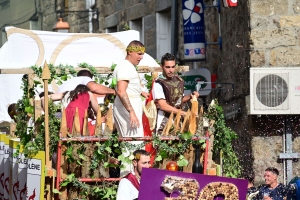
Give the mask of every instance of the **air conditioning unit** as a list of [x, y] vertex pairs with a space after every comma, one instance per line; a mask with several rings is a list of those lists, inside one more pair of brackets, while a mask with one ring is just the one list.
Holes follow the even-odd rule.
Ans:
[[269, 114], [277, 115], [294, 114], [300, 114], [300, 67], [287, 67], [285, 68], [250, 68], [250, 114], [262, 115]]

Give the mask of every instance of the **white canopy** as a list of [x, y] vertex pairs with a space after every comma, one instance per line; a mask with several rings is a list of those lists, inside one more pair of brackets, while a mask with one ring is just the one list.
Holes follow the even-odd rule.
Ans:
[[[103, 34], [79, 33], [64, 33], [41, 31], [36, 31], [21, 29], [13, 27], [7, 27], [6, 30], [8, 41], [4, 44], [0, 50], [0, 69], [17, 69], [28, 68], [34, 65], [41, 66], [45, 62], [57, 65], [61, 64], [65, 65], [67, 64], [76, 67], [80, 63], [85, 62], [96, 67], [106, 67], [110, 68], [112, 64], [116, 64], [125, 58], [126, 52], [125, 50], [127, 45], [133, 40], [139, 40], [139, 32], [132, 30], [120, 32]], [[18, 74], [9, 75], [7, 74], [0, 74], [0, 122], [11, 120], [7, 112], [7, 106], [12, 103], [16, 103], [22, 96], [22, 91], [20, 88], [22, 75]], [[138, 66], [159, 67], [157, 63], [152, 57], [145, 53], [143, 59]]]

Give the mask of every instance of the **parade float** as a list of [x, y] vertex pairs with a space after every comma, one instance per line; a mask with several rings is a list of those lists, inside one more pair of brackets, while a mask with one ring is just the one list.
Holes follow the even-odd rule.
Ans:
[[[59, 108], [48, 97], [48, 90], [56, 92], [59, 84], [75, 75], [78, 70], [85, 68], [90, 70], [95, 75], [95, 82], [110, 86], [110, 76], [116, 63], [124, 59], [126, 45], [131, 41], [139, 38], [138, 32], [130, 30], [122, 32], [106, 34], [91, 34], [59, 33], [25, 30], [12, 27], [6, 28], [8, 41], [1, 49], [0, 53], [1, 67], [0, 82], [4, 80], [3, 84], [7, 86], [4, 91], [7, 95], [13, 89], [15, 99], [1, 99], [1, 111], [7, 112], [6, 105], [17, 100], [18, 113], [16, 121], [16, 129], [10, 131], [9, 135], [1, 133], [0, 170], [1, 178], [0, 193], [4, 199], [115, 199], [119, 178], [109, 178], [109, 168], [122, 168], [125, 163], [131, 163], [131, 155], [123, 155], [124, 149], [132, 150], [142, 148], [150, 149], [153, 160], [153, 168], [143, 171], [140, 194], [142, 199], [152, 198], [154, 194], [160, 199], [184, 199], [188, 197], [185, 191], [193, 189], [192, 199], [213, 199], [217, 196], [221, 199], [245, 199], [247, 181], [240, 179], [236, 179], [240, 174], [240, 165], [231, 144], [236, 135], [230, 128], [226, 127], [222, 107], [214, 100], [207, 109], [198, 103], [198, 99], [192, 99], [187, 106], [187, 114], [180, 125], [180, 117], [172, 114], [161, 135], [152, 135], [151, 130], [155, 121], [152, 101], [147, 102], [144, 108], [147, 128], [150, 132], [142, 138], [120, 137], [114, 130], [111, 104], [107, 104], [107, 111], [101, 107], [96, 115], [95, 133], [92, 137], [87, 127], [88, 116], [86, 111], [82, 135], [80, 131], [78, 113], [75, 115], [72, 133], [67, 131], [65, 111], [61, 110], [62, 118], [58, 119], [55, 115]], [[150, 90], [153, 79], [160, 68], [156, 61], [146, 53], [138, 68], [139, 73], [144, 76], [146, 88]], [[36, 93], [45, 91], [45, 110], [41, 109], [41, 101]], [[121, 166], [108, 163], [109, 157], [114, 157], [121, 161]], [[184, 76], [189, 67], [177, 66], [177, 72]], [[52, 161], [53, 153], [57, 153], [57, 158], [54, 167]], [[28, 118], [33, 119], [35, 125], [28, 127]], [[138, 145], [133, 145], [127, 141], [144, 141]], [[102, 117], [105, 113], [106, 121], [103, 126]], [[8, 116], [4, 116], [1, 121], [8, 120]], [[208, 178], [201, 174], [214, 175]], [[206, 189], [213, 186], [214, 190]]]

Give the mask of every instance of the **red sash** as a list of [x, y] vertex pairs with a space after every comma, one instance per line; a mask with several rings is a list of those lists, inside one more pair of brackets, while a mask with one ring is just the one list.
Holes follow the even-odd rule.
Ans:
[[128, 174], [127, 174], [124, 178], [128, 179], [137, 190], [139, 191], [140, 187], [140, 184], [137, 179], [136, 176], [131, 173], [130, 173]]

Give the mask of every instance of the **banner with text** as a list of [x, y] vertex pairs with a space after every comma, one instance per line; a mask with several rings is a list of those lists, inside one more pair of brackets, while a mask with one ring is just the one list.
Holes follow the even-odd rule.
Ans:
[[189, 60], [205, 60], [206, 56], [205, 37], [204, 14], [204, 5], [203, 0], [183, 0], [182, 3], [183, 26], [184, 42], [184, 59]]

